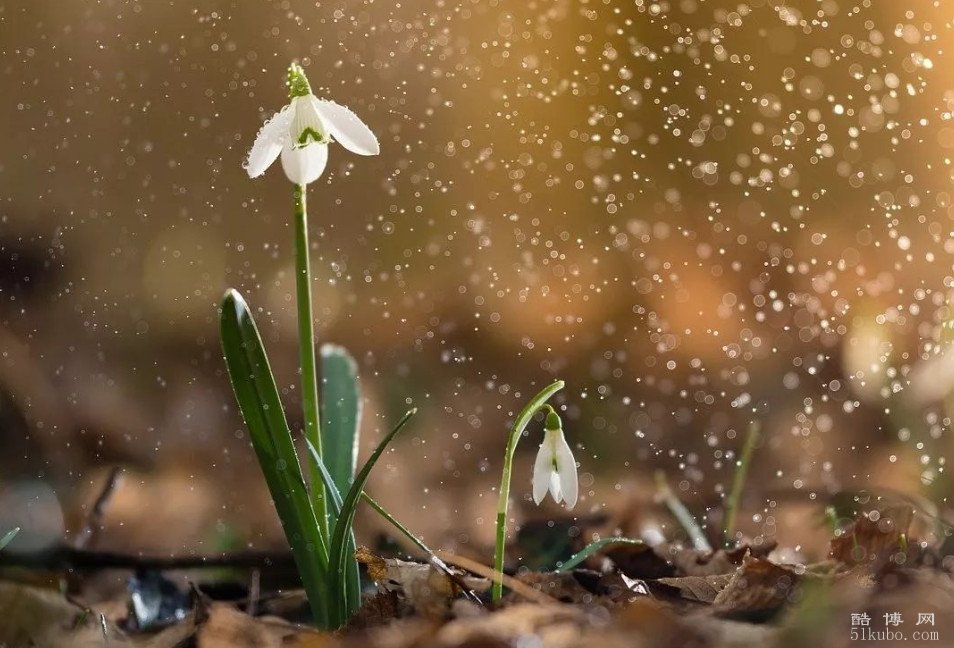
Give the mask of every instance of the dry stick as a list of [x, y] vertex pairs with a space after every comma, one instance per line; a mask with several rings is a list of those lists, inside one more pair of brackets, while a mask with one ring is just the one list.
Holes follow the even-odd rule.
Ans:
[[692, 515], [671, 489], [662, 471], [656, 471], [655, 476], [658, 493], [670, 511], [688, 534], [693, 544], [694, 548], [705, 551], [713, 551], [704, 533]]
[[562, 605], [559, 601], [552, 597], [527, 585], [512, 577], [497, 571], [476, 561], [441, 550], [436, 550], [435, 554], [445, 562], [466, 570], [492, 581], [499, 582], [514, 592], [529, 600], [545, 605]]
[[756, 421], [752, 421], [749, 427], [747, 436], [740, 459], [736, 464], [736, 469], [731, 490], [726, 502], [725, 515], [725, 521], [723, 529], [723, 540], [727, 545], [736, 534], [736, 516], [749, 466], [756, 447], [760, 439], [760, 424]]
[[117, 466], [112, 469], [100, 493], [94, 502], [87, 516], [83, 527], [75, 542], [76, 549], [84, 549], [90, 546], [101, 528], [106, 508], [113, 494], [119, 485], [123, 471], [122, 467]]
[[105, 551], [93, 551], [78, 549], [65, 544], [48, 550], [29, 552], [0, 552], [0, 567], [15, 567], [28, 569], [51, 570], [101, 571], [110, 569], [125, 570], [149, 569], [164, 571], [231, 567], [244, 569], [278, 567], [293, 569], [294, 564], [290, 551], [278, 552], [250, 551], [216, 555], [170, 556], [147, 556]]
[[256, 614], [257, 608], [261, 595], [260, 587], [261, 575], [261, 570], [256, 568], [251, 571], [248, 598], [246, 608], [246, 614], [253, 618]]

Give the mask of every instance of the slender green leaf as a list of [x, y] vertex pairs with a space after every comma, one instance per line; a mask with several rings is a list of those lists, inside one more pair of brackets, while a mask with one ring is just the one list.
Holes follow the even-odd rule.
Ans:
[[363, 490], [361, 496], [368, 505], [412, 542], [420, 551], [424, 553], [429, 563], [444, 574], [461, 588], [462, 592], [473, 602], [482, 605], [482, 601], [467, 585], [461, 578], [448, 567], [446, 563], [442, 560], [422, 541], [393, 516], [379, 503]]
[[10, 544], [20, 531], [20, 527], [15, 527], [4, 535], [0, 540], [0, 550], [3, 550], [6, 546]]
[[634, 544], [639, 545], [643, 544], [642, 540], [619, 537], [610, 537], [598, 540], [589, 544], [583, 549], [575, 554], [565, 562], [558, 564], [556, 571], [561, 572], [568, 571], [576, 567], [584, 561], [588, 557], [606, 546], [616, 544]]
[[248, 428], [252, 442], [309, 599], [310, 605], [318, 623], [327, 628], [330, 622], [327, 607], [329, 603], [327, 585], [328, 563], [327, 547], [318, 530], [318, 525], [275, 383], [259, 333], [246, 303], [237, 291], [229, 290], [223, 299], [220, 322], [223, 351], [237, 401]]
[[346, 349], [337, 345], [325, 344], [321, 348], [322, 394], [323, 416], [321, 457], [340, 493], [346, 493], [350, 489], [357, 465], [360, 419], [360, 391], [356, 363]]
[[[341, 578], [345, 576], [346, 544], [346, 537], [352, 526], [358, 501], [374, 466], [392, 440], [404, 427], [417, 410], [414, 408], [406, 413], [398, 423], [382, 440], [374, 450], [357, 475], [342, 504], [338, 519], [334, 529], [329, 554], [329, 574], [332, 584], [332, 592], [342, 592]], [[345, 617], [350, 617], [360, 604], [360, 599], [345, 598], [342, 602]]]
[[724, 517], [723, 538], [724, 543], [728, 546], [735, 541], [736, 523], [736, 517], [750, 464], [755, 450], [760, 440], [761, 423], [753, 420], [750, 424], [741, 456], [737, 461], [732, 486], [726, 502]]
[[713, 551], [705, 534], [691, 513], [679, 499], [669, 486], [664, 473], [657, 470], [655, 477], [658, 494], [672, 514], [683, 527], [691, 539], [694, 548], [703, 551]]

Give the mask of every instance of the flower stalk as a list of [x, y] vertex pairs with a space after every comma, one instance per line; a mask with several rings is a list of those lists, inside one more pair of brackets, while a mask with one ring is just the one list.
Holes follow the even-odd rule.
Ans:
[[[517, 444], [527, 426], [537, 412], [545, 405], [547, 400], [563, 388], [565, 383], [561, 380], [557, 380], [546, 387], [532, 398], [517, 416], [509, 433], [504, 459], [499, 495], [496, 528], [494, 571], [499, 577], [503, 572], [505, 547], [507, 528], [511, 478], [514, 458]], [[495, 577], [492, 589], [492, 601], [498, 601], [502, 595], [502, 579]]]
[[[289, 102], [261, 127], [243, 165], [251, 179], [260, 176], [279, 159], [286, 176], [293, 183], [296, 293], [304, 435], [310, 458], [307, 482], [260, 335], [247, 303], [236, 290], [227, 291], [219, 316], [223, 351], [235, 395], [297, 566], [315, 622], [324, 629], [340, 628], [360, 606], [360, 577], [355, 555], [353, 527], [356, 506], [373, 466], [415, 411], [408, 412], [380, 443], [358, 473], [356, 463], [360, 393], [354, 361], [342, 348], [328, 347], [323, 352], [327, 388], [334, 406], [324, 413], [320, 411], [307, 212], [307, 186], [325, 172], [330, 144], [337, 143], [358, 155], [376, 155], [380, 151], [375, 135], [350, 109], [332, 101], [315, 97], [301, 66], [295, 63], [289, 67], [287, 81]], [[322, 441], [322, 413], [330, 435]]]
[[[313, 315], [307, 210], [306, 185], [296, 185], [294, 189], [294, 219], [296, 262], [296, 294], [301, 380], [301, 396], [305, 437], [321, 455], [320, 407], [319, 403]], [[322, 537], [328, 538], [329, 529], [328, 510], [325, 491], [318, 468], [313, 461], [309, 461], [313, 504]]]

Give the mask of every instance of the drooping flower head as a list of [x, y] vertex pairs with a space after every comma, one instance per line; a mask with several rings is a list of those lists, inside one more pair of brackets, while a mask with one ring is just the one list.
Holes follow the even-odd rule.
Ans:
[[575, 460], [571, 450], [565, 439], [560, 417], [552, 407], [545, 405], [548, 411], [544, 426], [544, 439], [539, 448], [534, 467], [532, 482], [534, 502], [539, 505], [545, 497], [548, 490], [556, 503], [564, 502], [569, 510], [574, 507], [578, 498], [578, 480]]
[[243, 166], [251, 178], [259, 177], [280, 155], [282, 166], [289, 181], [299, 185], [306, 185], [318, 179], [327, 165], [329, 143], [337, 142], [353, 153], [366, 156], [377, 155], [380, 149], [377, 139], [370, 129], [348, 108], [329, 100], [318, 99], [312, 92], [310, 85], [300, 65], [294, 63], [289, 67], [287, 83], [290, 102], [262, 126]]

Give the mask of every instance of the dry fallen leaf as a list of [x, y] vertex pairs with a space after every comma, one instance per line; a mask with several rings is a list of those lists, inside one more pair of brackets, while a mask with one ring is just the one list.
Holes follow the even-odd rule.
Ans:
[[444, 646], [494, 646], [535, 645], [550, 648], [574, 648], [585, 644], [581, 639], [582, 629], [586, 624], [586, 617], [580, 609], [569, 606], [547, 606], [531, 603], [517, 603], [493, 613], [476, 617], [451, 621], [438, 630], [433, 643], [427, 645]]
[[713, 600], [713, 605], [717, 614], [730, 618], [742, 618], [754, 621], [764, 621], [776, 613], [784, 604], [790, 600], [800, 577], [791, 569], [777, 565], [765, 559], [746, 556], [743, 560], [742, 566], [734, 573], [729, 581]]
[[622, 573], [631, 578], [652, 579], [674, 576], [676, 573], [674, 565], [656, 548], [645, 544], [615, 544], [607, 548], [604, 553]]
[[208, 607], [207, 615], [196, 633], [196, 648], [332, 648], [339, 645], [338, 641], [330, 634], [295, 625], [276, 617], [253, 618], [226, 604], [214, 603]]
[[[431, 564], [379, 557], [365, 547], [359, 547], [355, 554], [358, 561], [366, 565], [370, 576], [382, 593], [394, 593], [402, 600], [407, 602], [414, 611], [426, 617], [440, 618], [447, 615], [451, 603], [461, 592], [460, 586], [444, 571], [439, 570]], [[485, 579], [460, 572], [453, 575], [470, 590], [483, 591], [489, 589], [490, 583]]]
[[45, 648], [81, 648], [87, 646], [101, 648], [104, 644], [104, 631], [112, 646], [132, 646], [131, 641], [112, 624], [108, 621], [104, 624], [97, 613], [83, 608], [69, 601], [56, 591], [44, 589], [7, 582], [0, 582], [0, 646], [41, 646]]
[[902, 535], [905, 535], [913, 519], [913, 510], [910, 506], [898, 505], [861, 514], [852, 524], [839, 535], [832, 539], [830, 545], [829, 557], [848, 565], [871, 564], [886, 551], [900, 547]]
[[664, 586], [663, 593], [674, 593], [681, 598], [688, 601], [711, 604], [719, 594], [733, 578], [733, 574], [718, 574], [703, 576], [690, 576], [670, 578], [663, 578], [655, 580], [651, 584]]
[[681, 576], [703, 576], [733, 573], [743, 563], [743, 559], [748, 555], [759, 557], [765, 557], [776, 547], [775, 543], [768, 543], [755, 546], [743, 544], [728, 550], [705, 551], [689, 548], [671, 548], [665, 556], [674, 564]]

